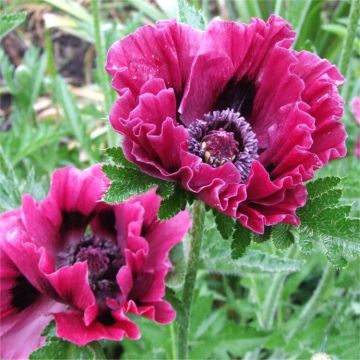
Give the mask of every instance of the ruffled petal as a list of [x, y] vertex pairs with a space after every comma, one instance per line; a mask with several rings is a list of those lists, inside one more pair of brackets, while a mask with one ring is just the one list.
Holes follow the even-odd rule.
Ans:
[[98, 308], [95, 299], [95, 297], [90, 287], [88, 279], [88, 267], [86, 262], [78, 262], [71, 266], [65, 266], [54, 272], [49, 274], [46, 276], [52, 286], [60, 297], [63, 303], [72, 305], [76, 309], [83, 311], [83, 320], [84, 326], [87, 326], [94, 321], [98, 313]]
[[188, 125], [193, 121], [201, 118], [206, 113], [212, 110], [220, 93], [231, 79], [241, 80], [244, 76], [255, 82], [257, 78], [261, 78], [263, 69], [273, 50], [277, 47], [288, 48], [291, 44], [295, 34], [288, 23], [279, 17], [271, 16], [266, 23], [259, 19], [253, 19], [251, 24], [247, 25], [235, 22], [219, 21], [214, 21], [209, 24], [196, 57], [193, 64], [192, 69], [179, 110], [181, 114], [182, 122]]
[[107, 327], [99, 322], [94, 322], [85, 326], [81, 312], [74, 310], [72, 310], [61, 313], [54, 314], [57, 327], [56, 334], [59, 337], [72, 342], [82, 347], [92, 341], [105, 339], [109, 340], [120, 341], [126, 336], [134, 340], [140, 338], [140, 332], [137, 325], [120, 312], [117, 313], [113, 312], [113, 316], [116, 320], [115, 324]]
[[344, 126], [339, 120], [343, 114], [343, 106], [344, 102], [339, 93], [337, 88], [344, 83], [344, 79], [335, 66], [313, 54], [306, 51], [294, 52], [298, 60], [297, 65], [293, 71], [304, 80], [305, 87], [302, 95], [303, 101], [310, 105], [309, 114], [314, 117], [316, 129], [312, 135], [313, 141], [311, 152], [315, 153], [320, 160], [322, 166], [329, 161], [346, 155], [346, 150], [345, 141], [347, 137]]
[[190, 67], [199, 45], [202, 34], [201, 32], [187, 25], [181, 24], [174, 21], [161, 21], [156, 24], [156, 27], [150, 26], [145, 26], [139, 29], [133, 34], [113, 44], [108, 53], [106, 65], [106, 69], [113, 78], [113, 87], [120, 92], [124, 88], [129, 88], [136, 96], [145, 82], [151, 78], [160, 78], [164, 80], [168, 87], [174, 88], [176, 92], [181, 93], [184, 86], [184, 82], [190, 71]]
[[160, 222], [155, 226], [151, 228], [146, 236], [146, 239], [149, 244], [149, 251], [145, 267], [148, 268], [155, 268], [163, 264], [167, 261], [169, 250], [182, 240], [189, 229], [190, 229], [191, 225], [190, 217], [188, 211], [182, 211], [172, 218], [168, 220]]
[[18, 313], [1, 320], [0, 329], [0, 340], [1, 344], [0, 351], [1, 358], [5, 360], [10, 359], [27, 359], [31, 353], [44, 344], [46, 338], [41, 336], [41, 334], [44, 329], [53, 318], [51, 314], [53, 311], [57, 311], [64, 307], [63, 305], [42, 297], [41, 299], [21, 312]]

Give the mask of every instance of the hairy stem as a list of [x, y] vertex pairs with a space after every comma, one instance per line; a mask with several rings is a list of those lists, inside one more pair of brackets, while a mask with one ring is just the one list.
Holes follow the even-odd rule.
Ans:
[[178, 350], [178, 359], [185, 360], [188, 358], [188, 341], [190, 322], [191, 309], [193, 294], [197, 272], [202, 239], [204, 226], [205, 212], [205, 204], [198, 200], [195, 200], [193, 205], [192, 216], [192, 222], [191, 239], [188, 259], [182, 298], [182, 303], [183, 307], [181, 316], [179, 318], [179, 327]]
[[292, 328], [287, 337], [287, 340], [290, 340], [295, 334], [309, 323], [313, 318], [318, 310], [318, 306], [331, 283], [331, 279], [335, 271], [335, 269], [328, 263], [325, 268], [321, 278], [313, 294], [303, 309], [301, 313], [298, 317], [296, 324]]
[[345, 40], [344, 45], [342, 49], [339, 67], [341, 73], [346, 77], [348, 71], [355, 38], [356, 34], [357, 24], [359, 20], [360, 14], [360, 0], [352, 0], [347, 30], [347, 34]]
[[172, 360], [176, 360], [177, 358], [176, 342], [175, 333], [174, 323], [171, 323], [170, 326], [170, 330], [171, 348], [171, 358]]
[[[272, 283], [268, 292], [267, 293], [259, 318], [259, 322], [261, 327], [267, 330], [272, 329], [275, 316], [276, 312], [278, 308], [282, 292], [287, 275], [288, 274], [277, 273], [273, 278]], [[291, 259], [296, 255], [297, 249], [295, 245], [292, 245], [289, 249], [286, 257]]]

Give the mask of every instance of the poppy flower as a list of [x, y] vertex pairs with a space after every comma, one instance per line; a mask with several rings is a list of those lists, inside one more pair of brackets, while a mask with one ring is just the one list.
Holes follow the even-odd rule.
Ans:
[[290, 25], [280, 17], [272, 16], [266, 21], [253, 18], [250, 24], [216, 20], [212, 21], [204, 32], [174, 21], [160, 21], [154, 26], [145, 26], [112, 45], [107, 56], [106, 70], [112, 76], [112, 86], [120, 95], [110, 112], [110, 121], [113, 128], [124, 136], [122, 146], [125, 156], [147, 174], [166, 180], [178, 182], [184, 189], [191, 192], [208, 205], [227, 215], [237, 219], [245, 227], [261, 234], [265, 227], [281, 222], [299, 226], [296, 210], [305, 204], [307, 194], [304, 182], [312, 178], [315, 171], [329, 161], [346, 155], [345, 139], [346, 134], [340, 119], [343, 113], [343, 101], [336, 88], [343, 83], [343, 78], [334, 65], [309, 52], [290, 49], [295, 37]]
[[[120, 340], [125, 336], [134, 339], [140, 338], [140, 331], [134, 322], [127, 317], [129, 313], [140, 315], [164, 324], [174, 320], [176, 313], [170, 304], [163, 299], [165, 292], [165, 277], [171, 266], [168, 256], [170, 249], [182, 239], [190, 226], [189, 214], [185, 211], [166, 221], [158, 221], [157, 214], [161, 200], [154, 189], [117, 205], [104, 204], [101, 199], [109, 184], [100, 167], [96, 166], [83, 171], [70, 167], [57, 170], [53, 175], [48, 196], [38, 204], [29, 194], [23, 197], [21, 209], [1, 215], [1, 298], [5, 299], [1, 305], [1, 357], [15, 357], [11, 350], [28, 353], [41, 344], [40, 332], [51, 319], [56, 319], [56, 335], [82, 346], [96, 339]], [[26, 337], [31, 338], [24, 349], [20, 349]]]
[[1, 295], [0, 310], [0, 355], [2, 359], [22, 359], [44, 343], [44, 338], [40, 336], [42, 331], [52, 318], [50, 313], [61, 309], [63, 305], [57, 303], [41, 293], [42, 285], [36, 282], [32, 283], [33, 277], [31, 272], [25, 276], [11, 259], [7, 255], [4, 250], [5, 238], [11, 239], [16, 237], [21, 238], [25, 238], [25, 230], [21, 221], [20, 210], [14, 210], [6, 213], [0, 216], [0, 291]]

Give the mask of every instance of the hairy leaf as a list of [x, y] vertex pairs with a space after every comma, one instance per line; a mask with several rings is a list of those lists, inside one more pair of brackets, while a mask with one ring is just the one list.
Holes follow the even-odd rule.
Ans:
[[229, 239], [232, 235], [234, 231], [234, 227], [235, 223], [234, 219], [226, 215], [220, 213], [215, 210], [213, 210], [216, 225], [218, 230], [224, 239]]
[[205, 25], [205, 20], [203, 14], [199, 11], [189, 4], [187, 0], [178, 0], [178, 18], [180, 21], [190, 25], [196, 28], [203, 29], [204, 29]]
[[74, 359], [95, 360], [96, 356], [95, 352], [89, 347], [80, 347], [68, 342], [55, 337], [50, 337], [45, 345], [34, 352], [30, 356], [31, 360], [40, 360], [52, 359], [57, 360]]
[[158, 215], [160, 219], [167, 219], [173, 216], [179, 212], [180, 211], [185, 209], [188, 201], [188, 193], [177, 185], [176, 184], [174, 191], [171, 195], [166, 198], [162, 200]]
[[117, 165], [121, 167], [123, 167], [137, 169], [137, 167], [132, 163], [126, 159], [121, 147], [118, 146], [106, 149], [105, 154], [106, 152], [107, 157]]
[[174, 184], [172, 183], [163, 181], [149, 176], [141, 172], [135, 168], [127, 167], [120, 167], [112, 165], [103, 165], [102, 169], [111, 181], [111, 185], [104, 197], [104, 201], [114, 204], [126, 200], [135, 195], [148, 191], [157, 185], [159, 194], [165, 198], [171, 195], [174, 190]]
[[338, 267], [344, 267], [349, 259], [360, 256], [360, 241], [359, 237], [360, 225], [360, 219], [350, 217], [352, 207], [341, 203], [342, 190], [340, 187], [342, 184], [341, 178], [332, 176], [318, 179], [308, 184], [308, 201], [305, 207], [298, 211], [302, 224], [299, 241], [301, 246], [305, 251], [309, 251], [312, 247], [311, 242], [317, 242], [331, 263]]
[[235, 226], [235, 230], [233, 234], [233, 239], [231, 245], [231, 254], [233, 259], [236, 259], [244, 255], [246, 249], [250, 244], [252, 236], [252, 233], [248, 230], [243, 227], [239, 222], [236, 222]]
[[293, 229], [294, 228], [286, 224], [278, 224], [280, 225], [273, 226], [271, 233], [272, 240], [276, 248], [281, 249], [285, 249], [287, 248], [294, 243], [295, 239], [294, 235], [292, 231]]

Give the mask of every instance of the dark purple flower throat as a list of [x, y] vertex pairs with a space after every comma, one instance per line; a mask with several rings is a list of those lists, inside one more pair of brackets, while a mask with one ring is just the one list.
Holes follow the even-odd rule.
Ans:
[[203, 119], [194, 121], [189, 127], [189, 150], [194, 154], [213, 167], [217, 167], [229, 162], [234, 163], [241, 175], [241, 181], [245, 182], [250, 172], [251, 164], [257, 157], [257, 139], [248, 122], [236, 111], [228, 109], [221, 111], [214, 111], [204, 115]]

